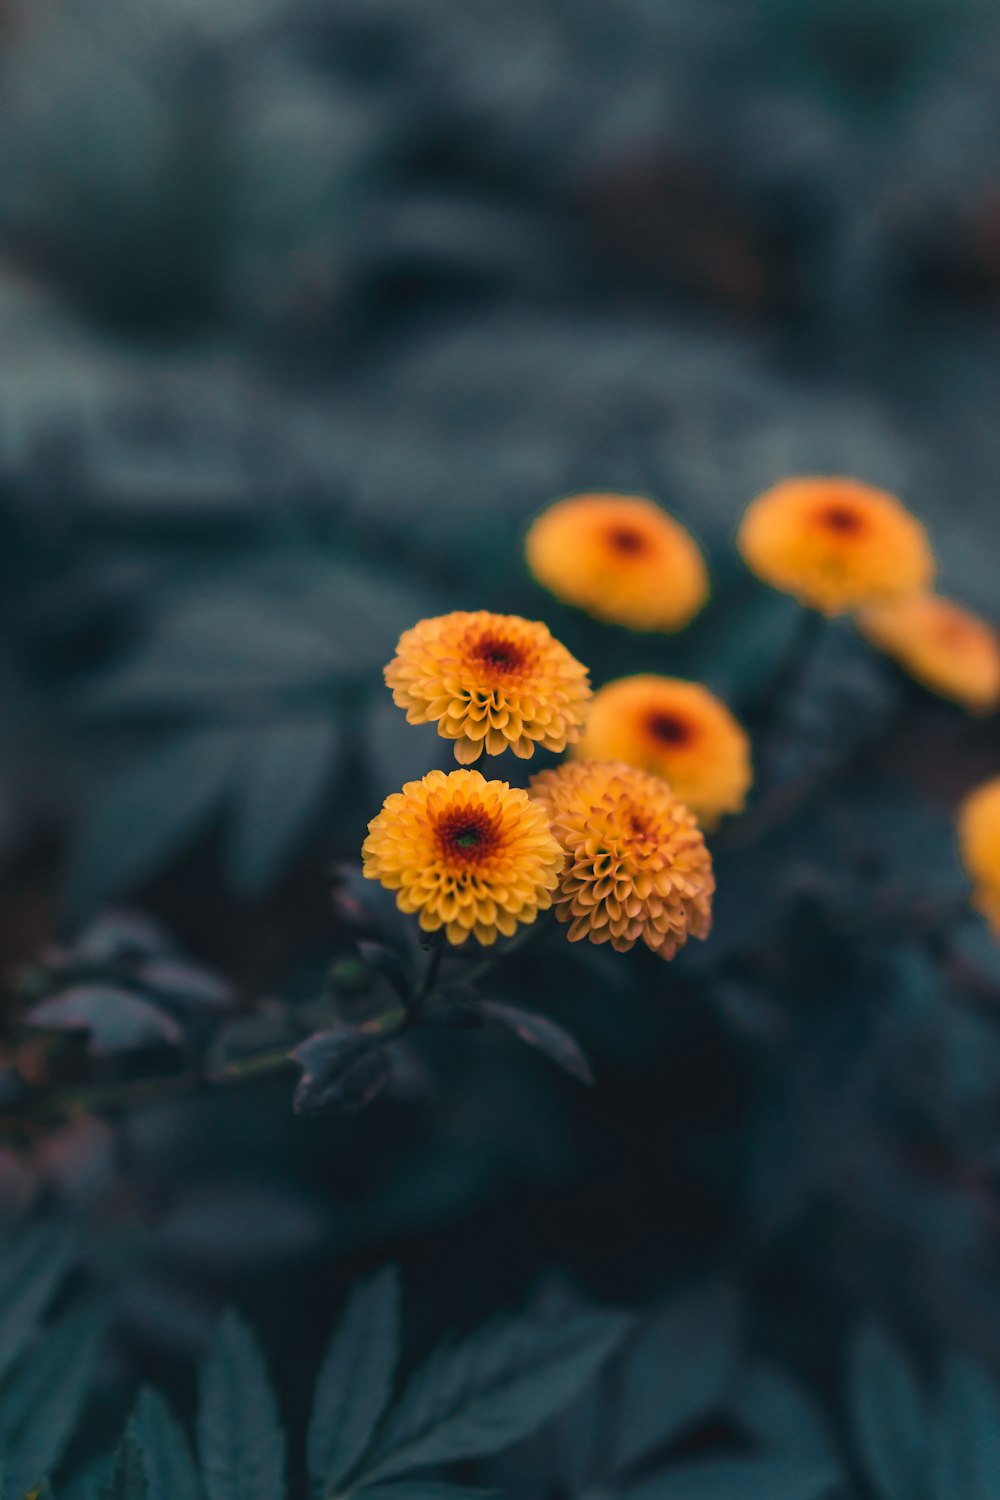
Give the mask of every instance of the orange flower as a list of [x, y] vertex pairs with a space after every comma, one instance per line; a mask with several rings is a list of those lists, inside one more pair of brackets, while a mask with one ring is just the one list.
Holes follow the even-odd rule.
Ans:
[[857, 624], [870, 643], [897, 661], [913, 677], [934, 692], [963, 704], [973, 713], [991, 713], [1000, 702], [1000, 639], [992, 625], [957, 604], [934, 593], [916, 595], [864, 611], [858, 618]]
[[973, 884], [973, 903], [983, 914], [1000, 936], [1000, 775], [976, 787], [962, 803], [959, 813], [959, 843], [963, 862]]
[[556, 916], [569, 925], [569, 940], [609, 941], [617, 951], [628, 951], [639, 939], [664, 958], [671, 958], [688, 937], [705, 938], [711, 927], [711, 904], [715, 886], [711, 859], [693, 815], [662, 780], [623, 763], [574, 762], [534, 776], [531, 791], [549, 810], [553, 833], [568, 857], [555, 900]]
[[583, 736], [573, 751], [576, 758], [623, 761], [665, 779], [678, 797], [690, 807], [704, 828], [714, 828], [722, 814], [741, 811], [752, 779], [748, 736], [724, 704], [700, 684], [651, 675], [638, 675], [609, 683], [594, 695]]
[[709, 590], [705, 563], [690, 534], [650, 499], [614, 494], [584, 494], [559, 500], [533, 522], [526, 539], [526, 559], [535, 578], [563, 602], [582, 608], [596, 618], [643, 631], [675, 632], [685, 626], [706, 602]]
[[397, 904], [403, 912], [418, 913], [421, 929], [431, 933], [443, 928], [448, 942], [461, 946], [471, 934], [481, 945], [492, 945], [499, 934], [511, 936], [520, 923], [529, 923], [550, 906], [565, 857], [551, 832], [545, 809], [524, 791], [497, 780], [487, 782], [477, 770], [457, 770], [447, 774], [438, 769], [389, 796], [370, 827], [362, 849], [364, 875], [397, 892]]
[[531, 758], [536, 745], [559, 753], [578, 738], [591, 692], [586, 669], [538, 622], [480, 611], [455, 613], [422, 621], [401, 636], [395, 657], [384, 671], [396, 705], [406, 709], [409, 723], [437, 722], [440, 736], [453, 740], [456, 759], [464, 765], [476, 761], [484, 750], [495, 757], [509, 747], [521, 758]]
[[746, 563], [763, 581], [829, 616], [898, 598], [927, 588], [934, 574], [934, 562], [924, 527], [894, 496], [853, 479], [838, 477], [803, 477], [784, 480], [752, 502], [744, 516], [737, 541]]

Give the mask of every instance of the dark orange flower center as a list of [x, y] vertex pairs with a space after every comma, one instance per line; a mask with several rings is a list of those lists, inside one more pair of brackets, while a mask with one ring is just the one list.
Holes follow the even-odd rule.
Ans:
[[665, 745], [679, 745], [688, 742], [692, 737], [693, 732], [691, 723], [679, 715], [666, 710], [653, 710], [646, 719], [646, 731], [659, 743]]
[[524, 667], [525, 657], [523, 649], [515, 642], [496, 635], [486, 634], [474, 642], [470, 654], [472, 658], [499, 672], [510, 672], [519, 670]]
[[447, 856], [468, 862], [477, 861], [496, 846], [497, 830], [489, 814], [482, 808], [461, 808], [447, 812], [438, 823], [436, 831], [441, 848]]
[[611, 548], [624, 556], [634, 556], [647, 552], [650, 548], [649, 537], [637, 527], [622, 523], [617, 523], [609, 528], [606, 534], [606, 538]]
[[818, 519], [823, 526], [830, 531], [840, 535], [856, 534], [864, 529], [864, 520], [858, 511], [846, 503], [839, 501], [831, 501], [818, 512]]

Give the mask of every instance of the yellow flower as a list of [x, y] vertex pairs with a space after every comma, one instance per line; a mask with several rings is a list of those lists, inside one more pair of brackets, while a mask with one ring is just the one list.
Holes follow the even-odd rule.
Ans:
[[397, 905], [406, 913], [418, 913], [421, 929], [431, 933], [443, 928], [448, 941], [459, 946], [472, 934], [481, 945], [492, 945], [499, 934], [511, 936], [520, 923], [533, 923], [538, 912], [549, 908], [565, 857], [551, 832], [545, 808], [526, 793], [499, 780], [488, 781], [477, 771], [462, 769], [446, 774], [438, 769], [389, 796], [372, 823], [362, 849], [364, 875], [397, 892]]
[[700, 684], [654, 675], [638, 675], [614, 681], [601, 688], [594, 696], [582, 739], [573, 750], [575, 758], [622, 761], [665, 779], [675, 794], [692, 810], [704, 828], [714, 828], [722, 814], [741, 811], [752, 779], [748, 736], [724, 704]]
[[992, 625], [953, 602], [933, 593], [919, 594], [861, 612], [856, 623], [872, 645], [889, 655], [917, 680], [932, 691], [965, 705], [973, 713], [991, 713], [1000, 702], [1000, 639]]
[[925, 589], [933, 579], [934, 562], [924, 527], [894, 496], [853, 479], [838, 477], [796, 477], [781, 482], [752, 502], [745, 513], [737, 541], [747, 566], [767, 583], [794, 596], [803, 604], [830, 616], [899, 598]]
[[704, 560], [690, 534], [651, 500], [641, 497], [612, 494], [583, 494], [559, 500], [533, 522], [526, 539], [526, 557], [533, 576], [561, 601], [582, 608], [596, 618], [639, 630], [673, 632], [682, 629], [707, 601], [709, 586]]
[[587, 670], [551, 634], [543, 623], [482, 611], [458, 612], [422, 621], [401, 636], [395, 657], [384, 671], [396, 705], [406, 709], [410, 724], [437, 722], [440, 736], [453, 740], [456, 760], [470, 765], [485, 751], [494, 757], [510, 747], [521, 758], [531, 758], [536, 745], [559, 753], [578, 738], [590, 696]]
[[959, 811], [959, 841], [963, 862], [973, 884], [973, 903], [986, 917], [996, 932], [1000, 935], [1000, 775], [974, 789], [964, 800]]
[[628, 951], [639, 939], [664, 958], [671, 958], [688, 937], [705, 938], [711, 927], [711, 902], [715, 887], [711, 859], [693, 815], [662, 780], [623, 763], [572, 762], [534, 776], [530, 788], [549, 810], [553, 833], [568, 857], [555, 900], [556, 915], [569, 925], [569, 940], [610, 941], [617, 951]]

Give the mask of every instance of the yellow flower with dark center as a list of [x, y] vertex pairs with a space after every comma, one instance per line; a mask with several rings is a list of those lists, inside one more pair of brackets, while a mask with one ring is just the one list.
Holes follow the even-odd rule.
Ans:
[[961, 703], [972, 713], [990, 714], [1000, 702], [1000, 638], [991, 624], [955, 603], [936, 594], [922, 593], [864, 611], [856, 619], [860, 630], [874, 646], [897, 661], [911, 676], [935, 693]]
[[535, 578], [561, 601], [579, 607], [599, 619], [642, 631], [678, 632], [705, 604], [709, 591], [707, 572], [700, 551], [689, 533], [649, 498], [615, 494], [582, 494], [559, 500], [535, 520], [526, 537], [526, 560]]
[[478, 771], [462, 769], [446, 774], [438, 769], [389, 796], [371, 824], [362, 850], [364, 875], [397, 892], [397, 906], [406, 913], [418, 914], [421, 928], [428, 933], [444, 930], [448, 942], [461, 946], [472, 934], [481, 945], [493, 945], [498, 935], [512, 936], [519, 924], [533, 922], [539, 912], [550, 908], [565, 857], [552, 834], [545, 808], [524, 791], [499, 780], [487, 781]]
[[671, 958], [688, 937], [705, 938], [711, 927], [711, 907], [715, 886], [711, 859], [693, 815], [662, 780], [625, 763], [569, 762], [556, 769], [541, 772], [532, 779], [531, 792], [547, 806], [554, 835], [568, 857], [555, 900], [556, 916], [569, 925], [568, 939], [610, 943], [617, 951], [628, 951], [639, 940], [664, 958]]
[[769, 585], [794, 596], [803, 604], [830, 616], [896, 599], [928, 588], [934, 574], [934, 561], [924, 527], [894, 496], [856, 480], [840, 477], [801, 477], [784, 480], [753, 501], [744, 514], [737, 543], [748, 567]]
[[462, 764], [472, 764], [485, 751], [494, 757], [510, 747], [519, 758], [531, 758], [536, 745], [560, 753], [579, 736], [590, 694], [587, 670], [551, 634], [543, 623], [482, 611], [458, 612], [422, 621], [401, 636], [395, 657], [384, 671], [396, 705], [406, 710], [410, 724], [437, 722], [439, 735], [454, 741], [455, 758]]
[[1000, 936], [1000, 775], [974, 789], [962, 803], [959, 813], [959, 843], [963, 861], [973, 885], [973, 902]]
[[611, 682], [595, 693], [582, 738], [574, 748], [574, 758], [622, 761], [663, 778], [706, 828], [713, 828], [723, 814], [742, 810], [752, 778], [749, 737], [725, 705], [701, 684], [653, 675], [638, 675]]

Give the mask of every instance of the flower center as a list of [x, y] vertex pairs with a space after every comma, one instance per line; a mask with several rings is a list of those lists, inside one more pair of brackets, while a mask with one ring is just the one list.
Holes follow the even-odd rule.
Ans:
[[843, 501], [833, 501], [824, 506], [818, 514], [818, 520], [828, 530], [840, 535], [849, 535], [856, 534], [864, 529], [864, 520], [856, 510]]
[[607, 530], [606, 539], [611, 548], [624, 556], [635, 556], [649, 550], [649, 542], [645, 534], [636, 527], [623, 523], [616, 523]]
[[524, 652], [517, 643], [499, 636], [488, 634], [480, 637], [474, 643], [470, 654], [474, 659], [495, 670], [502, 672], [513, 672], [524, 666]]
[[463, 862], [477, 861], [492, 849], [496, 842], [496, 831], [493, 821], [485, 810], [480, 808], [461, 808], [447, 812], [438, 823], [436, 831], [440, 845], [445, 855]]
[[677, 714], [664, 710], [654, 710], [647, 718], [646, 727], [649, 734], [662, 745], [677, 745], [685, 743], [693, 736], [690, 723]]

